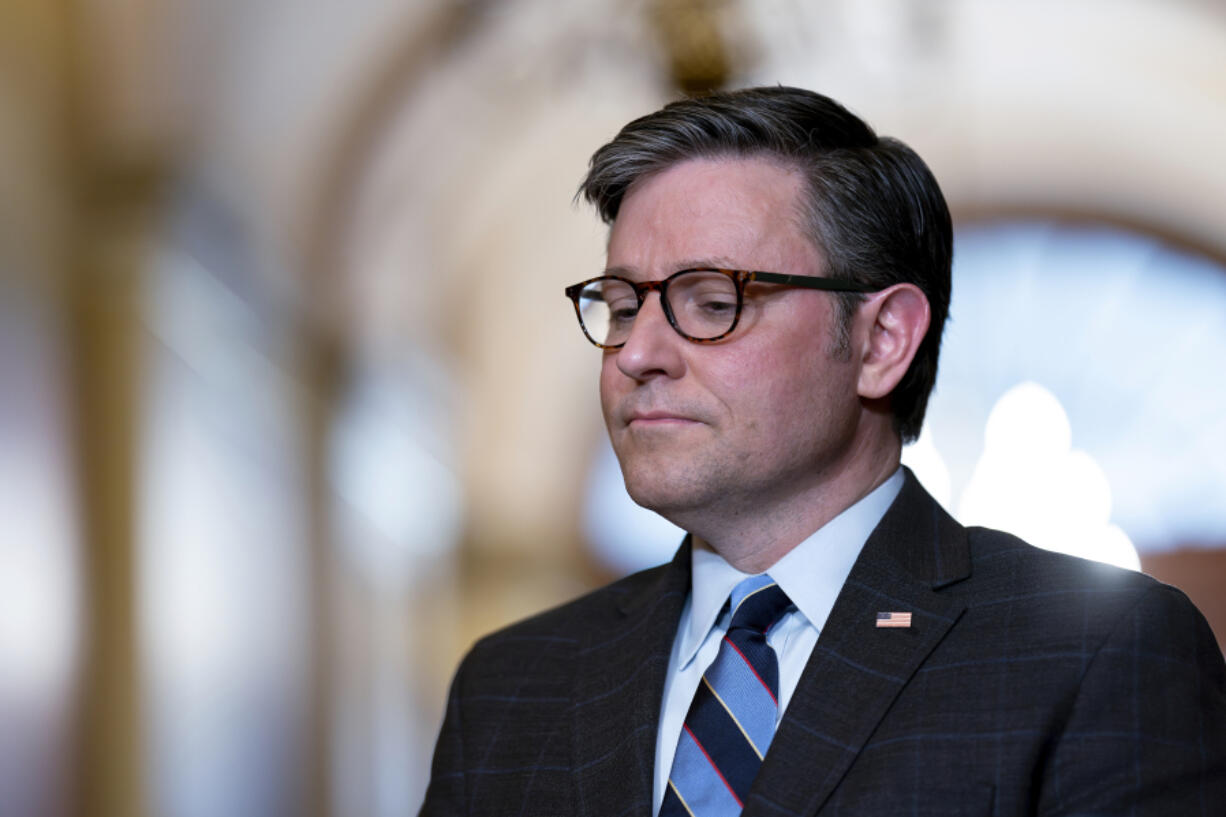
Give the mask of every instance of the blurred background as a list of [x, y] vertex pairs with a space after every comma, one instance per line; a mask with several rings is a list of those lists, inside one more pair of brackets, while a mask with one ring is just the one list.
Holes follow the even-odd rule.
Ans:
[[830, 94], [929, 160], [956, 214], [957, 254], [952, 318], [927, 428], [905, 459], [959, 519], [1011, 529], [1039, 544], [1141, 569], [1186, 591], [1226, 637], [1226, 5], [1216, 0], [575, 0], [354, 0], [346, 4], [279, 0], [7, 0], [0, 8], [0, 546], [0, 811], [5, 815], [140, 817], [388, 817], [416, 813], [451, 672], [479, 634], [672, 554], [680, 534], [627, 500], [602, 431], [595, 388], [599, 354], [583, 340], [561, 288], [602, 269], [604, 228], [572, 197], [590, 154], [625, 122], [685, 93], [765, 82], [802, 85]]

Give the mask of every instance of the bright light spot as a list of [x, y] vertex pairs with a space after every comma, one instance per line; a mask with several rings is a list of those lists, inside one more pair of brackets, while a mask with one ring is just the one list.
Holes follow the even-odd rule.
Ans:
[[331, 472], [337, 492], [371, 529], [370, 534], [340, 537], [354, 564], [371, 580], [390, 588], [400, 588], [413, 578], [413, 566], [451, 551], [458, 539], [462, 513], [462, 491], [459, 480], [447, 462], [449, 455], [444, 418], [428, 415], [417, 406], [427, 397], [396, 379], [363, 378], [350, 393], [331, 442]]
[[[1004, 222], [957, 231], [952, 312], [958, 318], [947, 326], [938, 381], [927, 415], [952, 475], [955, 499], [960, 495], [982, 451], [982, 429], [992, 405], [1008, 388], [1023, 381], [1037, 381], [1059, 396], [1075, 434], [1076, 448], [1091, 454], [1110, 478], [1111, 520], [1121, 526], [1142, 550], [1154, 552], [1226, 542], [1226, 417], [1226, 377], [1205, 375], [1221, 370], [1226, 353], [1226, 271], [1220, 263], [1175, 250], [1149, 237], [1099, 226], [1035, 222]], [[1033, 434], [1015, 443], [1033, 444]]]
[[629, 573], [666, 562], [672, 557], [686, 534], [683, 530], [657, 514], [635, 503], [626, 490], [621, 470], [612, 447], [605, 438], [589, 479], [584, 528], [596, 555], [605, 566], [619, 573]]
[[257, 505], [268, 499], [257, 491], [235, 491], [231, 487], [239, 476], [215, 439], [204, 438], [201, 428], [192, 422], [171, 423], [158, 417], [151, 426], [151, 444], [141, 484], [148, 499], [142, 504], [141, 544], [143, 611], [151, 665], [157, 681], [168, 680], [174, 689], [215, 687], [231, 675], [243, 658], [240, 644], [245, 630], [243, 604], [251, 601], [242, 595], [240, 574], [244, 571], [243, 549], [234, 543], [251, 543], [242, 523], [249, 517], [235, 500], [239, 493]]
[[75, 561], [72, 553], [73, 533], [67, 521], [71, 516], [64, 502], [65, 496], [55, 490], [56, 475], [40, 459], [47, 451], [0, 442], [4, 455], [0, 460], [0, 506], [5, 512], [5, 533], [0, 536], [0, 669], [0, 693], [51, 700], [52, 692], [68, 680], [76, 641]]
[[926, 490], [945, 508], [951, 508], [952, 493], [950, 472], [934, 441], [930, 426], [925, 425], [916, 441], [902, 450], [902, 462], [909, 467]]
[[[0, 594], [3, 610], [0, 614], [0, 665], [5, 668], [0, 683], [0, 693], [25, 695], [31, 693], [41, 695], [65, 682], [70, 665], [74, 641], [72, 564], [64, 547], [35, 536], [18, 536], [9, 541], [0, 542]], [[20, 520], [32, 512], [28, 507], [13, 516], [8, 516], [9, 521], [27, 529], [37, 527], [37, 523], [22, 525]]]
[[984, 450], [963, 493], [958, 515], [962, 524], [992, 527], [1011, 532], [1037, 546], [1137, 570], [1141, 567], [1136, 550], [1124, 532], [1110, 522], [1111, 490], [1103, 469], [1085, 451], [1071, 449], [1072, 433], [1068, 417], [1058, 399], [1044, 387], [1028, 381], [1012, 388], [1001, 397], [991, 411], [985, 429]]

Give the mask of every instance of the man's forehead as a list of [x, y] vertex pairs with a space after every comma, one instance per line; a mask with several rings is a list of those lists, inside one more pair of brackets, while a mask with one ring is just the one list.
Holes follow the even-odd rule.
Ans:
[[733, 178], [749, 189], [756, 185], [763, 190], [777, 190], [782, 187], [785, 192], [794, 193], [804, 184], [805, 176], [796, 165], [770, 155], [724, 155], [687, 157], [644, 173], [627, 187], [621, 198], [620, 207], [645, 188], [657, 186], [684, 186], [691, 189], [726, 183]]
[[650, 265], [652, 275], [689, 268], [766, 269], [779, 265], [779, 255], [811, 254], [817, 249], [804, 225], [804, 216], [799, 202], [802, 180], [798, 174], [764, 158], [687, 159], [638, 181], [629, 190], [610, 229], [607, 244], [608, 269], [635, 273]]

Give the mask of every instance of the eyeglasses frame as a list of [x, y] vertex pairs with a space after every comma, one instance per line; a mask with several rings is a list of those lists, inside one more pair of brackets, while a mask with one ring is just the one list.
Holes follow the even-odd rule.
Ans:
[[[620, 349], [626, 343], [611, 345], [599, 343], [589, 334], [583, 320], [579, 300], [584, 288], [591, 284], [605, 280], [618, 280], [630, 286], [635, 293], [640, 311], [648, 293], [655, 291], [659, 293], [662, 309], [671, 327], [685, 340], [700, 344], [715, 343], [729, 336], [737, 328], [743, 309], [745, 285], [750, 282], [776, 284], [831, 292], [872, 293], [880, 288], [825, 277], [796, 275], [758, 271], [735, 270], [716, 268], [692, 268], [678, 271], [661, 280], [635, 282], [618, 275], [600, 275], [566, 287], [565, 294], [571, 300], [584, 335], [593, 345], [606, 350]], [[733, 280], [737, 296], [736, 311], [731, 326], [720, 335], [709, 338], [697, 338], [689, 335], [680, 328], [670, 306], [666, 293], [668, 284], [677, 277], [694, 272], [710, 272], [724, 274]]]

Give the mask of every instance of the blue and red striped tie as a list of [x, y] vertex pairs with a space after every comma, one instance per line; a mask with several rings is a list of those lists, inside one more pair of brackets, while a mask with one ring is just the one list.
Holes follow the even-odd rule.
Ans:
[[734, 817], [739, 814], [774, 733], [778, 709], [778, 665], [776, 655], [766, 640], [766, 633], [793, 605], [779, 586], [766, 573], [743, 580], [733, 589], [729, 602], [733, 616], [716, 657], [703, 676], [682, 728], [659, 817]]

